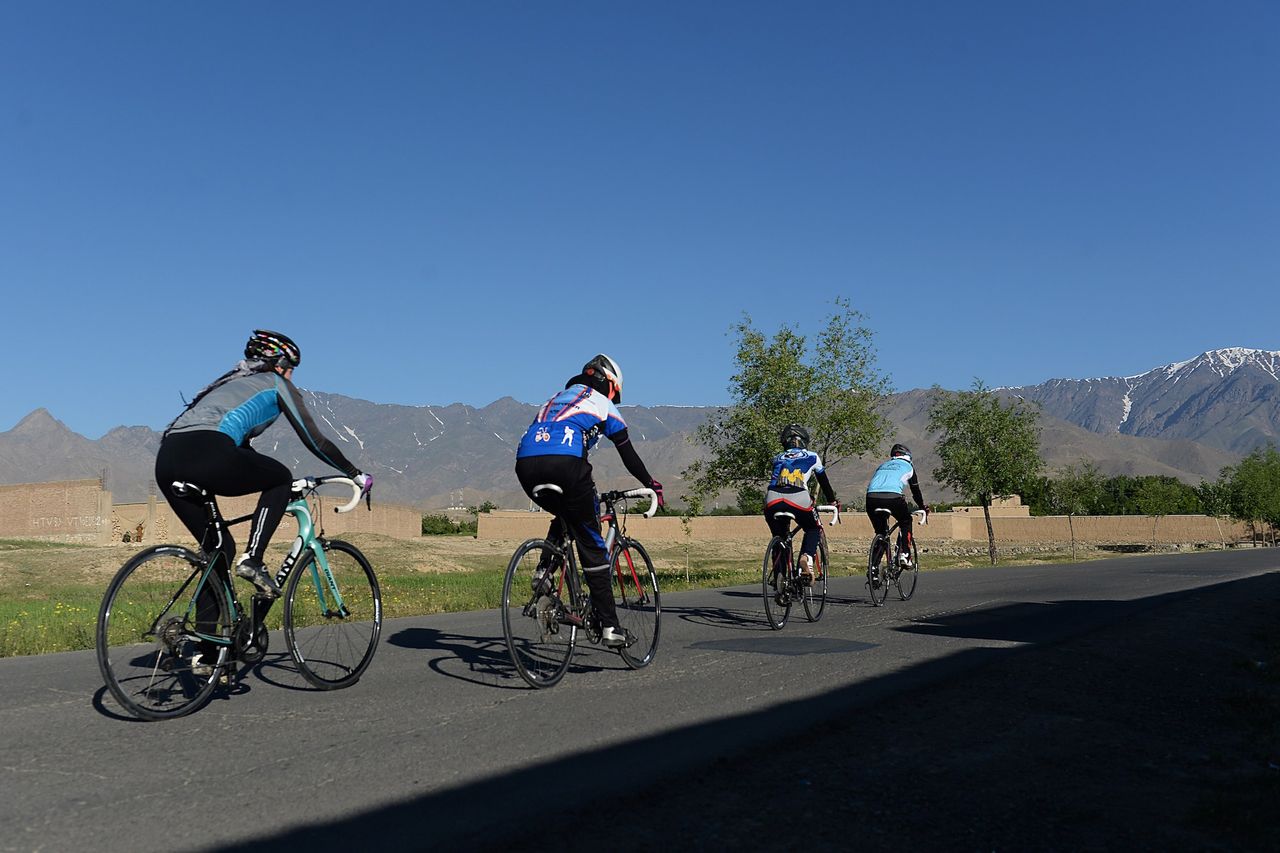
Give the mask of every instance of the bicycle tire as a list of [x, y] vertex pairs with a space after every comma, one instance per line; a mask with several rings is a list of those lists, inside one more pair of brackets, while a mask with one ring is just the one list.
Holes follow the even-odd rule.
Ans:
[[284, 629], [286, 645], [298, 671], [308, 683], [321, 690], [341, 689], [356, 683], [370, 664], [379, 640], [382, 617], [380, 588], [372, 565], [357, 547], [342, 540], [322, 540], [325, 557], [342, 600], [343, 611], [336, 610], [330, 589], [313, 552], [306, 550], [291, 572], [284, 591]]
[[[522, 543], [513, 554], [504, 576], [501, 611], [504, 638], [513, 664], [521, 678], [533, 688], [548, 688], [559, 682], [567, 670], [576, 644], [577, 626], [563, 625], [556, 620], [556, 600], [550, 595], [534, 595], [533, 582], [534, 571], [544, 556], [549, 560], [556, 551], [547, 540], [535, 539]], [[560, 569], [556, 578], [563, 584], [564, 572], [574, 570], [571, 563]]]
[[791, 550], [782, 537], [774, 536], [765, 551], [762, 570], [762, 592], [766, 620], [772, 629], [781, 630], [786, 624], [791, 607], [791, 593], [792, 557]]
[[886, 599], [890, 582], [888, 574], [890, 552], [889, 543], [884, 537], [877, 536], [873, 538], [868, 557], [867, 586], [872, 604], [877, 607], [882, 606]]
[[810, 622], [816, 622], [821, 619], [825, 608], [829, 572], [829, 554], [825, 530], [822, 530], [818, 554], [818, 568], [821, 578], [815, 574], [815, 578], [811, 584], [804, 588], [803, 603], [806, 616]]
[[[611, 574], [613, 581], [616, 608], [620, 626], [638, 638], [633, 645], [618, 649], [623, 660], [631, 669], [642, 669], [654, 660], [660, 637], [661, 607], [658, 580], [650, 556], [639, 542], [627, 539], [615, 547], [611, 560]], [[640, 559], [636, 561], [632, 554], [638, 555]]]
[[919, 569], [919, 562], [918, 553], [913, 534], [910, 546], [911, 564], [909, 568], [897, 566], [898, 574], [894, 581], [901, 600], [905, 601], [910, 600], [915, 591], [918, 579]]
[[[94, 635], [99, 669], [110, 694], [132, 716], [146, 720], [171, 719], [195, 712], [211, 700], [228, 655], [231, 632], [230, 610], [221, 584], [213, 583], [197, 589], [205, 567], [198, 553], [177, 545], [157, 545], [136, 554], [119, 569], [102, 599]], [[211, 666], [209, 673], [197, 674], [191, 670], [194, 656], [209, 649], [210, 641], [201, 641], [196, 635], [197, 594], [205, 588], [209, 597], [205, 599], [206, 635], [222, 638], [213, 661], [200, 661]], [[207, 613], [210, 602], [216, 605], [216, 613]]]

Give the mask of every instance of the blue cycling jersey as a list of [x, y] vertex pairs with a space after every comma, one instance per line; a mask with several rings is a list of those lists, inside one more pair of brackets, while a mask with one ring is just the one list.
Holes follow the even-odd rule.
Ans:
[[586, 458], [588, 451], [594, 448], [602, 434], [608, 437], [615, 436], [626, 429], [626, 425], [616, 405], [604, 395], [585, 385], [575, 384], [555, 395], [542, 407], [520, 442], [516, 458], [551, 455], [565, 455]]

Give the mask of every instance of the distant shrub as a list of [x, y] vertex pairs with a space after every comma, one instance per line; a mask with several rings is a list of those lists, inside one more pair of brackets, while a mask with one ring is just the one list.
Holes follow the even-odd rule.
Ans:
[[[461, 525], [453, 521], [443, 514], [427, 514], [422, 517], [422, 535], [450, 535], [464, 532]], [[474, 522], [470, 525], [474, 530]]]

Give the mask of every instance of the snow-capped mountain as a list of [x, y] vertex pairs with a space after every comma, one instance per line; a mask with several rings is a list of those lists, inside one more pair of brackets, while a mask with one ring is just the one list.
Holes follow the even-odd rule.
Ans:
[[1001, 389], [1040, 403], [1044, 412], [1100, 434], [1112, 433], [1169, 439], [1188, 439], [1235, 454], [1244, 454], [1271, 441], [1280, 444], [1280, 351], [1229, 348], [1210, 351], [1188, 360], [1165, 365], [1134, 376], [1087, 379], [1054, 379], [1038, 385]]

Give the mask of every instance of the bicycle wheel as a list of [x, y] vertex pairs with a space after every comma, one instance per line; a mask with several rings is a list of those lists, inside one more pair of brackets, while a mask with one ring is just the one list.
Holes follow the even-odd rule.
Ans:
[[792, 557], [790, 549], [783, 538], [774, 536], [765, 552], [762, 571], [762, 592], [766, 617], [769, 625], [775, 630], [779, 630], [785, 626], [791, 607], [791, 593]]
[[867, 577], [867, 584], [872, 604], [880, 607], [885, 601], [890, 583], [889, 572], [891, 557], [888, 541], [883, 537], [876, 536], [873, 540], [869, 553]]
[[179, 717], [199, 709], [211, 699], [228, 653], [231, 631], [231, 619], [225, 593], [215, 574], [201, 582], [204, 568], [199, 555], [186, 548], [163, 544], [144, 550], [129, 560], [115, 575], [102, 601], [96, 627], [97, 660], [104, 682], [117, 702], [131, 715], [150, 721]]
[[815, 578], [812, 584], [803, 588], [803, 603], [806, 615], [810, 622], [816, 622], [820, 620], [824, 612], [828, 581], [829, 569], [829, 555], [825, 531], [823, 529], [818, 554], [818, 564], [815, 568]]
[[623, 660], [632, 669], [643, 668], [653, 661], [659, 641], [661, 608], [658, 582], [651, 559], [641, 543], [627, 539], [614, 549], [611, 562], [616, 608], [620, 626], [638, 638], [632, 646], [618, 649]]
[[336, 597], [313, 551], [305, 551], [291, 572], [284, 591], [284, 627], [286, 644], [301, 675], [312, 685], [323, 690], [345, 688], [359, 680], [375, 653], [380, 633], [382, 615], [380, 589], [373, 569], [367, 559], [355, 546], [341, 540], [323, 540], [323, 550], [340, 602]]
[[[522, 678], [533, 687], [542, 688], [555, 685], [566, 672], [575, 647], [577, 626], [559, 624], [557, 617], [560, 605], [555, 594], [534, 594], [534, 573], [541, 561], [562, 560], [547, 540], [528, 540], [516, 549], [507, 568], [504, 579], [502, 599], [502, 621], [504, 636], [513, 664]], [[564, 571], [559, 571], [552, 580], [564, 583]]]
[[919, 565], [919, 559], [914, 537], [912, 536], [910, 546], [911, 567], [904, 567], [899, 564], [897, 568], [898, 574], [895, 581], [901, 601], [905, 601], [910, 599], [914, 593], [918, 579]]

